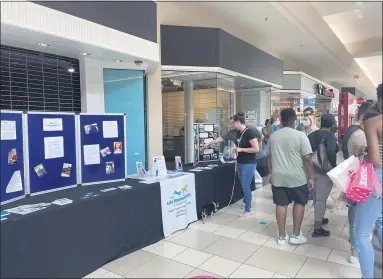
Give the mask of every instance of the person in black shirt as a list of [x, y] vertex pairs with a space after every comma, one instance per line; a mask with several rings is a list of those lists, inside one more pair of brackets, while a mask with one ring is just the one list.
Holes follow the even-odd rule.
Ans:
[[239, 179], [241, 183], [244, 194], [245, 202], [245, 211], [243, 215], [244, 217], [248, 217], [250, 215], [252, 196], [250, 185], [254, 175], [256, 168], [256, 153], [259, 152], [259, 145], [258, 140], [261, 136], [260, 132], [254, 127], [247, 127], [245, 124], [245, 118], [243, 113], [238, 113], [233, 116], [233, 128], [238, 131], [236, 139], [237, 139], [237, 146], [233, 149], [234, 156], [237, 160], [237, 171]]
[[[330, 168], [336, 168], [336, 155], [339, 149], [336, 138], [333, 131], [337, 126], [336, 118], [331, 114], [324, 114], [321, 119], [321, 129], [313, 132], [308, 135], [311, 146], [315, 156], [317, 155], [320, 160], [328, 160], [328, 162], [322, 162], [322, 166], [329, 162]], [[330, 170], [320, 168], [314, 164], [315, 176], [315, 189], [313, 197], [314, 199], [314, 213], [315, 219], [314, 230], [312, 234], [313, 237], [326, 237], [330, 235], [330, 231], [324, 229], [322, 225], [326, 224], [330, 221], [326, 218], [324, 218], [326, 206], [326, 203], [332, 189], [333, 184], [329, 177], [325, 174]], [[320, 154], [320, 152], [324, 152], [327, 154]], [[325, 148], [320, 148], [323, 144]]]

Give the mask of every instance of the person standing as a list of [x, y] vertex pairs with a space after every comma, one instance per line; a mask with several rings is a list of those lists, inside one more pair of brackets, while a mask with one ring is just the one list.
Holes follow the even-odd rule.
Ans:
[[279, 130], [280, 121], [278, 117], [276, 116], [272, 116], [269, 123], [267, 131], [268, 137], [270, 137], [274, 132]]
[[326, 207], [326, 203], [332, 189], [333, 184], [331, 180], [327, 175], [327, 172], [336, 167], [336, 154], [339, 149], [335, 135], [332, 131], [337, 125], [335, 117], [331, 114], [324, 114], [321, 119], [321, 129], [311, 133], [308, 137], [314, 154], [318, 158], [312, 158], [322, 162], [320, 167], [314, 164], [315, 176], [315, 190], [313, 194], [314, 206], [314, 220], [315, 218], [314, 230], [312, 234], [313, 237], [326, 237], [330, 235], [330, 231], [324, 229], [322, 226], [328, 224], [329, 220], [324, 218]]
[[[303, 114], [304, 118], [309, 117], [313, 117], [315, 125], [316, 126], [314, 113], [315, 113], [314, 109], [311, 107], [307, 107], [303, 110]], [[303, 132], [304, 130], [305, 132], [305, 126], [303, 122], [299, 124], [296, 129]]]
[[[345, 161], [352, 155], [358, 156], [361, 154], [363, 154], [367, 147], [367, 142], [364, 130], [363, 118], [366, 111], [370, 108], [371, 104], [366, 102], [359, 107], [357, 115], [357, 120], [354, 124], [347, 128], [344, 134], [342, 142], [342, 152]], [[351, 253], [349, 258], [349, 262], [353, 264], [359, 263], [358, 251], [358, 247], [355, 234], [354, 226], [355, 222], [355, 218], [356, 204], [352, 205], [348, 205], [349, 234], [351, 246]]]
[[[309, 140], [305, 134], [295, 129], [296, 118], [296, 112], [292, 109], [288, 108], [281, 111], [281, 116], [283, 128], [273, 133], [269, 140], [268, 147], [268, 157], [269, 179], [272, 186], [273, 200], [276, 205], [276, 215], [279, 231], [277, 242], [280, 245], [284, 245], [289, 241], [294, 244], [303, 244], [307, 242], [306, 237], [301, 234], [301, 226], [305, 210], [305, 206], [308, 202], [309, 192], [314, 186], [314, 172], [312, 164], [312, 151]], [[287, 206], [294, 201], [293, 212], [293, 234], [289, 237], [285, 230], [286, 224]]]
[[[355, 230], [356, 240], [358, 244], [359, 252], [359, 260], [363, 278], [374, 278], [374, 252], [370, 237], [370, 234], [376, 221], [382, 213], [382, 202], [381, 197], [375, 189], [371, 195], [362, 203], [356, 204], [355, 221]], [[367, 142], [368, 161], [373, 164], [380, 185], [382, 185], [383, 142], [382, 137], [382, 99], [383, 101], [382, 90], [383, 84], [381, 83], [377, 89], [377, 102], [370, 111], [366, 112], [364, 119], [364, 126]], [[376, 228], [379, 243], [382, 248], [382, 233], [381, 218], [379, 222], [379, 227]]]
[[247, 217], [251, 215], [252, 194], [250, 186], [256, 169], [256, 153], [259, 152], [259, 144], [258, 139], [262, 137], [261, 133], [259, 132], [257, 128], [250, 126], [249, 127], [245, 125], [245, 120], [244, 113], [238, 113], [232, 117], [233, 122], [232, 126], [237, 132], [237, 146], [233, 149], [233, 153], [237, 161], [237, 173], [243, 189], [245, 205], [245, 211], [242, 217]]

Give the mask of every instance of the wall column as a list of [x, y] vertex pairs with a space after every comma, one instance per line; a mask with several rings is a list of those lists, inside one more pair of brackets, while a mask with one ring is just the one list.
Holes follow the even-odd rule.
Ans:
[[193, 133], [194, 117], [194, 86], [193, 81], [184, 81], [183, 85], [184, 89], [184, 97], [185, 119], [184, 128], [185, 150], [185, 163], [194, 163], [194, 137]]

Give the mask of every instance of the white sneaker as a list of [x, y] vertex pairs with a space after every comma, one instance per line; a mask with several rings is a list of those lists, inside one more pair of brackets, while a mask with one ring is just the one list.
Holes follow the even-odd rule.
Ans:
[[359, 260], [358, 253], [352, 250], [349, 258], [349, 263], [354, 264], [358, 264], [359, 262]]
[[279, 236], [277, 238], [277, 244], [281, 246], [284, 246], [286, 243], [287, 242], [289, 241], [289, 237], [287, 233], [286, 232], [286, 236], [284, 238]]
[[297, 245], [299, 245], [307, 243], [307, 238], [301, 234], [297, 236], [293, 234], [293, 235], [290, 236], [290, 243]]

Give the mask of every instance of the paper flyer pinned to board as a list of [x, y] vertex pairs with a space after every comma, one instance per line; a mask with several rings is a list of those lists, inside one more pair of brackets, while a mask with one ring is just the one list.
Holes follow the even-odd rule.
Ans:
[[1, 140], [16, 140], [16, 121], [1, 120]]
[[103, 137], [106, 138], [117, 138], [118, 136], [118, 130], [117, 121], [103, 121]]
[[10, 193], [18, 192], [23, 190], [21, 175], [21, 172], [19, 171], [15, 171], [12, 176], [6, 188], [6, 192], [7, 194]]
[[63, 131], [63, 127], [62, 118], [44, 118], [43, 121], [43, 131]]

